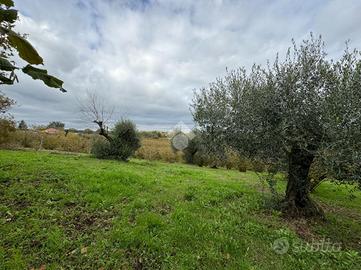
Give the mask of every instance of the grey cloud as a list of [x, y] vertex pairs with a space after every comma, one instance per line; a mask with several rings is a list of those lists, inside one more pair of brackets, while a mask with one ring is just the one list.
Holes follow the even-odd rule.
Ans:
[[292, 38], [299, 42], [311, 32], [323, 35], [331, 55], [337, 55], [344, 47], [344, 40], [351, 39], [351, 47], [361, 48], [360, 16], [356, 13], [361, 7], [360, 1], [324, 1], [318, 0], [296, 1], [267, 1], [205, 0], [201, 1], [153, 0], [146, 1], [82, 0], [57, 1], [53, 0], [16, 1], [22, 15], [18, 30], [29, 34], [30, 39], [45, 59], [45, 64], [49, 72], [62, 78], [69, 92], [65, 94], [47, 88], [40, 83], [20, 75], [20, 84], [5, 89], [6, 94], [15, 98], [19, 104], [12, 112], [18, 120], [22, 119], [35, 124], [46, 123], [53, 120], [60, 120], [66, 123], [68, 127], [91, 127], [90, 123], [82, 121], [77, 102], [85, 97], [86, 91], [93, 90], [102, 95], [108, 104], [116, 108], [115, 118], [128, 117], [134, 119], [140, 128], [167, 130], [182, 121], [192, 126], [192, 118], [188, 107], [195, 89], [207, 85], [217, 77], [224, 75], [227, 67], [231, 69], [241, 66], [249, 67], [255, 62], [264, 64], [269, 59], [273, 59], [277, 52], [284, 54]]

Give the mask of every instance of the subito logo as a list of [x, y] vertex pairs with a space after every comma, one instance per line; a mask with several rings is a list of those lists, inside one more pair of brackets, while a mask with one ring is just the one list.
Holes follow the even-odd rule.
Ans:
[[286, 238], [278, 238], [280, 239], [276, 239], [273, 243], [272, 248], [275, 252], [276, 253], [282, 255], [286, 253], [289, 249], [290, 245], [288, 239]]

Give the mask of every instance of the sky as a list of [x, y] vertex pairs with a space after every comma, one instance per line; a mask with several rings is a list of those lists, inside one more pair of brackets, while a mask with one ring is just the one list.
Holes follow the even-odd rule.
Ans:
[[[254, 63], [262, 64], [274, 59], [277, 53], [284, 55], [293, 37], [297, 43], [308, 37], [310, 32], [323, 36], [330, 57], [338, 57], [344, 49], [346, 40], [350, 40], [350, 47], [361, 49], [361, 0], [292, 0], [253, 0], [246, 1], [234, 0], [83, 0], [15, 0], [16, 7], [20, 12], [20, 20], [16, 27], [19, 32], [29, 34], [28, 38], [44, 59], [45, 67], [49, 73], [62, 79], [67, 93], [63, 93], [19, 73], [19, 83], [9, 87], [2, 87], [0, 90], [18, 102], [11, 112], [17, 121], [24, 120], [30, 125], [39, 125], [54, 121], [64, 122], [68, 128], [97, 128], [80, 114], [79, 103], [85, 102], [87, 92], [94, 92], [110, 107], [114, 107], [113, 121], [123, 118], [132, 119], [140, 130], [170, 130], [181, 122], [191, 128], [193, 124], [190, 105], [194, 91], [225, 75], [226, 71], [242, 67], [248, 68]], [[25, 64], [19, 60], [18, 65]]]

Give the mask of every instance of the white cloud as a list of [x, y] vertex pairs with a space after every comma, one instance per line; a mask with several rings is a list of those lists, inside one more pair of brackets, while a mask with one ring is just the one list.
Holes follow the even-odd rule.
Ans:
[[24, 76], [20, 76], [21, 83], [6, 89], [6, 94], [15, 98], [19, 105], [12, 112], [18, 120], [23, 119], [31, 123], [44, 123], [54, 120], [62, 120], [70, 127], [86, 127], [90, 124], [81, 122], [76, 98], [82, 98], [87, 90], [94, 90], [103, 95], [109, 104], [116, 106], [117, 118], [123, 116], [132, 118], [140, 127], [149, 129], [170, 128], [181, 120], [190, 126], [192, 121], [188, 106], [192, 98], [193, 90], [206, 85], [217, 77], [224, 75], [227, 66], [230, 69], [242, 66], [250, 67], [254, 62], [265, 63], [267, 59], [273, 59], [277, 52], [284, 53], [292, 38], [299, 40], [307, 36], [310, 31], [324, 36], [331, 53], [337, 55], [347, 38], [352, 40], [351, 46], [361, 48], [360, 16], [356, 13], [361, 7], [360, 1], [276, 1], [238, 1], [234, 0], [194, 1], [161, 0], [157, 1], [121, 1], [103, 0], [83, 1], [28, 0], [15, 2], [21, 13], [21, 21], [17, 27], [20, 32], [29, 33], [29, 38], [44, 58], [46, 67], [50, 73], [63, 79], [68, 93], [62, 94], [47, 88], [38, 81], [34, 81]]

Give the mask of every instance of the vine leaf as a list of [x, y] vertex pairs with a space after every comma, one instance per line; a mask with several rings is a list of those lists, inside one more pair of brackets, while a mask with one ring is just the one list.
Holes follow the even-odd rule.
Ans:
[[17, 69], [17, 67], [13, 66], [8, 60], [2, 57], [0, 57], [0, 70], [8, 71], [12, 71], [16, 69]]
[[15, 82], [13, 80], [4, 76], [0, 74], [0, 84], [6, 84], [11, 85]]
[[63, 81], [47, 73], [47, 70], [43, 69], [36, 68], [30, 65], [28, 65], [22, 69], [23, 72], [31, 77], [35, 80], [42, 80], [47, 86], [60, 89], [61, 92], [66, 92], [66, 90], [62, 87], [63, 85]]
[[35, 64], [35, 65], [39, 64], [43, 64], [43, 60], [42, 58], [35, 49], [27, 40], [11, 30], [8, 30], [7, 33], [9, 42], [18, 52], [20, 57], [24, 60], [30, 64]]

